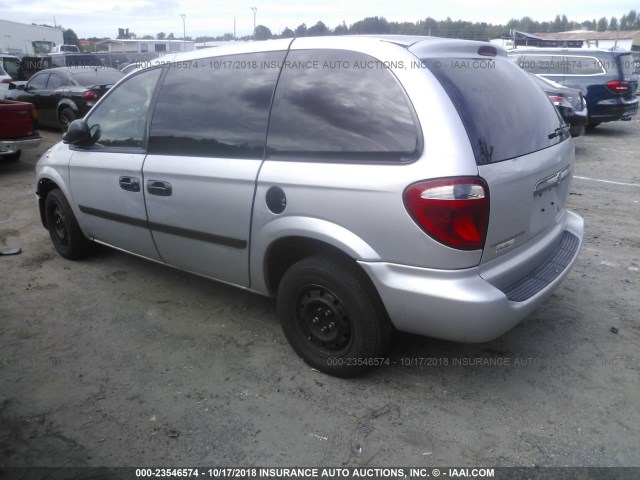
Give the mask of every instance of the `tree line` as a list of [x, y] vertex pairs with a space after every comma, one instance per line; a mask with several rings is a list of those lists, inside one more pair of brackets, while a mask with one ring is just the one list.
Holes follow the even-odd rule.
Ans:
[[[581, 29], [597, 31], [616, 30], [640, 30], [640, 16], [634, 9], [619, 18], [615, 17], [595, 19], [581, 23], [569, 20], [566, 15], [557, 15], [553, 21], [536, 21], [527, 16], [520, 19], [513, 19], [503, 25], [496, 25], [489, 23], [447, 19], [443, 20], [436, 20], [430, 17], [416, 22], [391, 22], [382, 17], [368, 17], [349, 26], [343, 23], [332, 29], [321, 21], [310, 27], [303, 23], [293, 30], [288, 27], [276, 34], [264, 25], [257, 25], [255, 31], [255, 40], [311, 36], [358, 34], [387, 34], [424, 35], [475, 40], [487, 40], [516, 30], [529, 33], [558, 32]], [[230, 33], [217, 37], [206, 36], [196, 37], [195, 42], [253, 39], [253, 36], [235, 37]]]
[[[321, 21], [309, 27], [303, 22], [294, 29], [288, 27], [278, 33], [274, 33], [266, 26], [257, 24], [254, 34], [238, 37], [230, 33], [218, 36], [180, 37], [170, 33], [159, 32], [156, 36], [146, 35], [139, 37], [133, 32], [129, 32], [126, 38], [156, 39], [161, 40], [185, 39], [197, 42], [243, 40], [259, 40], [313, 36], [359, 34], [387, 34], [424, 35], [475, 40], [485, 40], [507, 34], [515, 30], [529, 33], [558, 32], [581, 29], [597, 31], [616, 30], [640, 30], [640, 15], [633, 9], [619, 18], [614, 16], [609, 18], [603, 17], [589, 21], [579, 22], [569, 20], [566, 15], [557, 15], [553, 21], [536, 21], [528, 16], [519, 19], [512, 19], [504, 25], [458, 20], [453, 20], [449, 17], [444, 20], [436, 20], [430, 17], [416, 22], [391, 22], [382, 17], [368, 17], [349, 26], [344, 22], [332, 29]], [[76, 44], [79, 37], [70, 29], [63, 29], [65, 43]], [[93, 37], [88, 40], [93, 42], [103, 40], [102, 38]]]

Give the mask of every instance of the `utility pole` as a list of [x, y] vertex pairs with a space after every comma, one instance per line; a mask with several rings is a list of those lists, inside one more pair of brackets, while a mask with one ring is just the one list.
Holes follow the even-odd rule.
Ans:
[[186, 14], [181, 14], [180, 16], [182, 17], [183, 25], [183, 39], [184, 51], [186, 51], [186, 25], [185, 21], [186, 17]]
[[253, 26], [253, 38], [255, 41], [256, 31], [256, 19], [257, 7], [250, 7], [250, 8], [253, 12], [254, 19]]

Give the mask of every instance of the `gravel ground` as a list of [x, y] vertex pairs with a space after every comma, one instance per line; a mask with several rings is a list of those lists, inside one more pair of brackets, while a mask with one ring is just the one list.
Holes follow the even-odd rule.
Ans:
[[569, 206], [586, 218], [585, 246], [573, 271], [553, 297], [517, 327], [491, 344], [465, 345], [402, 334], [395, 336], [389, 364], [359, 379], [341, 380], [313, 371], [295, 355], [282, 335], [271, 300], [107, 249], [86, 261], [72, 262], [59, 258], [39, 221], [34, 196], [34, 164], [43, 150], [61, 137], [56, 131], [44, 131], [41, 149], [25, 152], [19, 163], [0, 163], [0, 247], [20, 246], [24, 253], [0, 258], [0, 466], [433, 466], [640, 466], [640, 324], [640, 214], [640, 120], [601, 125], [591, 135], [575, 139], [577, 160]]

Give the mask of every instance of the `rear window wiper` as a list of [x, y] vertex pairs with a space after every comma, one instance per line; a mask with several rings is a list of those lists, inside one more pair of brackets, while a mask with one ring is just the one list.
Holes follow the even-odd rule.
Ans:
[[561, 135], [568, 135], [567, 129], [568, 130], [570, 126], [570, 125], [566, 123], [564, 123], [559, 126], [559, 127], [555, 129], [553, 133], [548, 134], [548, 138], [551, 139]]

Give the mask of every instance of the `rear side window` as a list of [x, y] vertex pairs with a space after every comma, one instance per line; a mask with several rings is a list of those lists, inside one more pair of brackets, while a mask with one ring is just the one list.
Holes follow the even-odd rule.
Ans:
[[605, 73], [604, 66], [597, 58], [588, 56], [566, 56], [567, 72], [568, 75], [596, 75]]
[[152, 119], [148, 151], [153, 154], [231, 158], [263, 159], [269, 109], [280, 66], [286, 52], [264, 52], [203, 59], [195, 61], [170, 64], [159, 94]]
[[530, 76], [506, 58], [487, 59], [459, 58], [424, 59], [423, 62], [439, 81], [449, 96], [466, 128], [478, 165], [494, 163], [528, 154], [556, 144], [569, 137], [555, 134], [561, 123], [561, 119], [546, 95]]
[[412, 108], [403, 89], [395, 77], [383, 63], [369, 56], [357, 52], [334, 50], [291, 51], [286, 59], [276, 92], [269, 127], [267, 150], [271, 158], [288, 157], [341, 161], [390, 162], [406, 161], [416, 158], [420, 143], [417, 125]]
[[563, 75], [565, 70], [565, 57], [558, 55], [521, 55], [516, 58], [517, 65], [526, 71], [534, 74], [555, 75]]
[[66, 78], [61, 75], [57, 74], [51, 74], [48, 81], [47, 85], [47, 89], [50, 90], [54, 90], [63, 86], [69, 85], [68, 84], [68, 82]]

